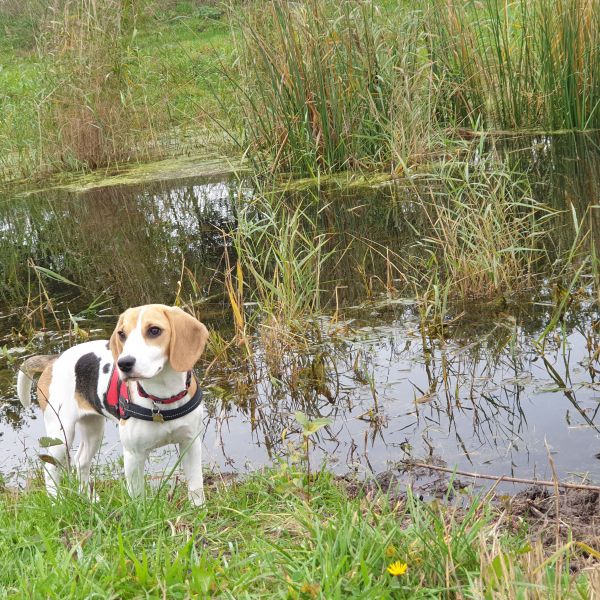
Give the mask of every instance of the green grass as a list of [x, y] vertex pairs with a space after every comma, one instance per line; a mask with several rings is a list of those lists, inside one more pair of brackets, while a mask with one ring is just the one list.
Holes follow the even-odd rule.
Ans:
[[448, 122], [470, 127], [515, 129], [572, 130], [597, 129], [600, 125], [600, 80], [598, 76], [600, 64], [600, 9], [597, 3], [580, 0], [535, 0], [464, 2], [432, 0], [425, 24], [429, 35], [429, 56], [437, 77], [442, 82], [441, 91], [443, 98], [440, 103]]
[[[0, 494], [0, 555], [3, 564], [0, 580], [4, 598], [253, 598], [326, 599], [443, 598], [588, 598], [589, 586], [585, 575], [569, 574], [570, 549], [565, 548], [545, 561], [538, 545], [526, 543], [524, 534], [505, 534], [498, 512], [487, 502], [474, 501], [463, 510], [408, 498], [407, 502], [392, 502], [383, 494], [359, 492], [357, 497], [349, 497], [346, 486], [324, 471], [312, 482], [310, 502], [290, 468], [277, 468], [254, 474], [242, 481], [210, 486], [205, 508], [191, 508], [178, 488], [174, 495], [162, 489], [157, 496], [149, 495], [146, 501], [131, 502], [121, 482], [104, 481], [98, 488], [100, 502], [93, 504], [66, 487], [61, 498], [54, 503], [42, 490]], [[397, 559], [409, 565], [405, 574], [394, 578], [385, 569]]]

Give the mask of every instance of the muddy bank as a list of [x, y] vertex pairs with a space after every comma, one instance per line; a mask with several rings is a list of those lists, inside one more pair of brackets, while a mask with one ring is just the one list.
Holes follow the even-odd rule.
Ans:
[[553, 489], [543, 488], [539, 486], [533, 486], [526, 489], [509, 499], [508, 503], [503, 499], [509, 513], [516, 517], [521, 517], [526, 521], [530, 533], [543, 542], [544, 546], [555, 546], [558, 537], [561, 543], [566, 543], [572, 540], [585, 543], [595, 549], [600, 548], [600, 493], [589, 490], [559, 490], [557, 495]]

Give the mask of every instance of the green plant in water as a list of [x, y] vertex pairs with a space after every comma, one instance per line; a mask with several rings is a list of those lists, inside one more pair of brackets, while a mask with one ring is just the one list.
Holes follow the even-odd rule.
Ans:
[[547, 255], [548, 225], [557, 212], [535, 200], [529, 183], [526, 177], [512, 171], [505, 163], [477, 157], [476, 161], [457, 159], [442, 164], [439, 174], [425, 176], [427, 193], [420, 192], [419, 200], [428, 218], [428, 226], [419, 245], [425, 252], [416, 260], [418, 278], [436, 293], [438, 299], [490, 299], [517, 294], [532, 288]]
[[[306, 319], [318, 313], [320, 307], [321, 277], [325, 263], [334, 251], [324, 249], [329, 235], [319, 232], [315, 219], [308, 214], [308, 206], [289, 207], [281, 193], [262, 189], [250, 202], [247, 198], [240, 198], [237, 227], [233, 235], [233, 245], [237, 256], [236, 277], [237, 285], [230, 285], [230, 297], [239, 298], [242, 279], [250, 299], [258, 303], [264, 326], [272, 328], [276, 336], [283, 331], [306, 330]], [[239, 311], [240, 303], [238, 299], [235, 304]], [[240, 314], [239, 319], [245, 320]]]
[[302, 428], [302, 433], [304, 444], [305, 457], [307, 472], [307, 495], [310, 502], [310, 480], [311, 476], [310, 467], [310, 458], [309, 447], [310, 437], [316, 433], [321, 429], [331, 424], [332, 420], [329, 418], [321, 418], [309, 419], [302, 411], [297, 411], [295, 414], [295, 418]]

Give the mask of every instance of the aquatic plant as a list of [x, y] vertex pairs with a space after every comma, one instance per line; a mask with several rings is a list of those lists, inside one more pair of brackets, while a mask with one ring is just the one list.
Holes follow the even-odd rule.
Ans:
[[[331, 251], [324, 248], [329, 235], [319, 230], [316, 222], [308, 213], [308, 204], [289, 205], [284, 194], [257, 182], [258, 188], [252, 199], [240, 196], [237, 213], [238, 221], [232, 239], [237, 258], [237, 282], [241, 285], [243, 276], [246, 293], [253, 302], [258, 302], [262, 316], [263, 324], [276, 330], [275, 336], [279, 334], [278, 323], [290, 331], [306, 329], [305, 318], [317, 314], [320, 305], [321, 281], [324, 263], [331, 255]], [[271, 319], [264, 319], [267, 314]]]
[[47, 136], [40, 152], [49, 163], [60, 162], [92, 168], [130, 159], [131, 151], [127, 133], [145, 121], [148, 133], [152, 138], [154, 113], [142, 104], [136, 106], [129, 97], [131, 91], [127, 81], [131, 53], [127, 47], [136, 25], [137, 12], [133, 4], [109, 0], [97, 3], [86, 0], [65, 2], [58, 13], [43, 23], [38, 42], [41, 51], [54, 57], [45, 74], [52, 82], [53, 91], [39, 106], [40, 128], [52, 134]]
[[76, 0], [58, 0], [50, 5], [39, 0], [25, 2], [10, 1], [0, 3], [0, 64], [0, 179], [102, 167], [128, 161], [142, 161], [181, 154], [183, 150], [196, 152], [226, 147], [226, 141], [219, 130], [206, 128], [218, 108], [213, 92], [226, 92], [215, 64], [221, 60], [229, 62], [231, 41], [225, 19], [218, 18], [224, 11], [183, 2], [175, 4], [162, 0], [145, 0], [133, 2]]
[[483, 157], [476, 162], [459, 158], [442, 163], [436, 175], [425, 175], [425, 194], [416, 188], [420, 203], [427, 215], [429, 222], [418, 245], [425, 250], [424, 258], [417, 257], [417, 279], [430, 277], [426, 286], [430, 288], [439, 283], [446, 292], [438, 291], [440, 301], [446, 296], [455, 299], [497, 298], [517, 294], [533, 288], [546, 263], [550, 221], [558, 212], [534, 199], [530, 182], [524, 175], [513, 171], [506, 163]]

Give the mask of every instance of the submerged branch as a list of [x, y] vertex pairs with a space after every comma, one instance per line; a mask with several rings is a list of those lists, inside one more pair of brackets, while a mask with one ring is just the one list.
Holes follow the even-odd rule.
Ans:
[[600, 492], [600, 486], [553, 481], [503, 476], [486, 475], [477, 473], [463, 471], [419, 462], [407, 461], [399, 461], [403, 464], [413, 467], [419, 467], [467, 477], [486, 479], [495, 481], [499, 483], [501, 482], [520, 483], [531, 485], [537, 485], [551, 487], [557, 486], [567, 489], [576, 489]]

